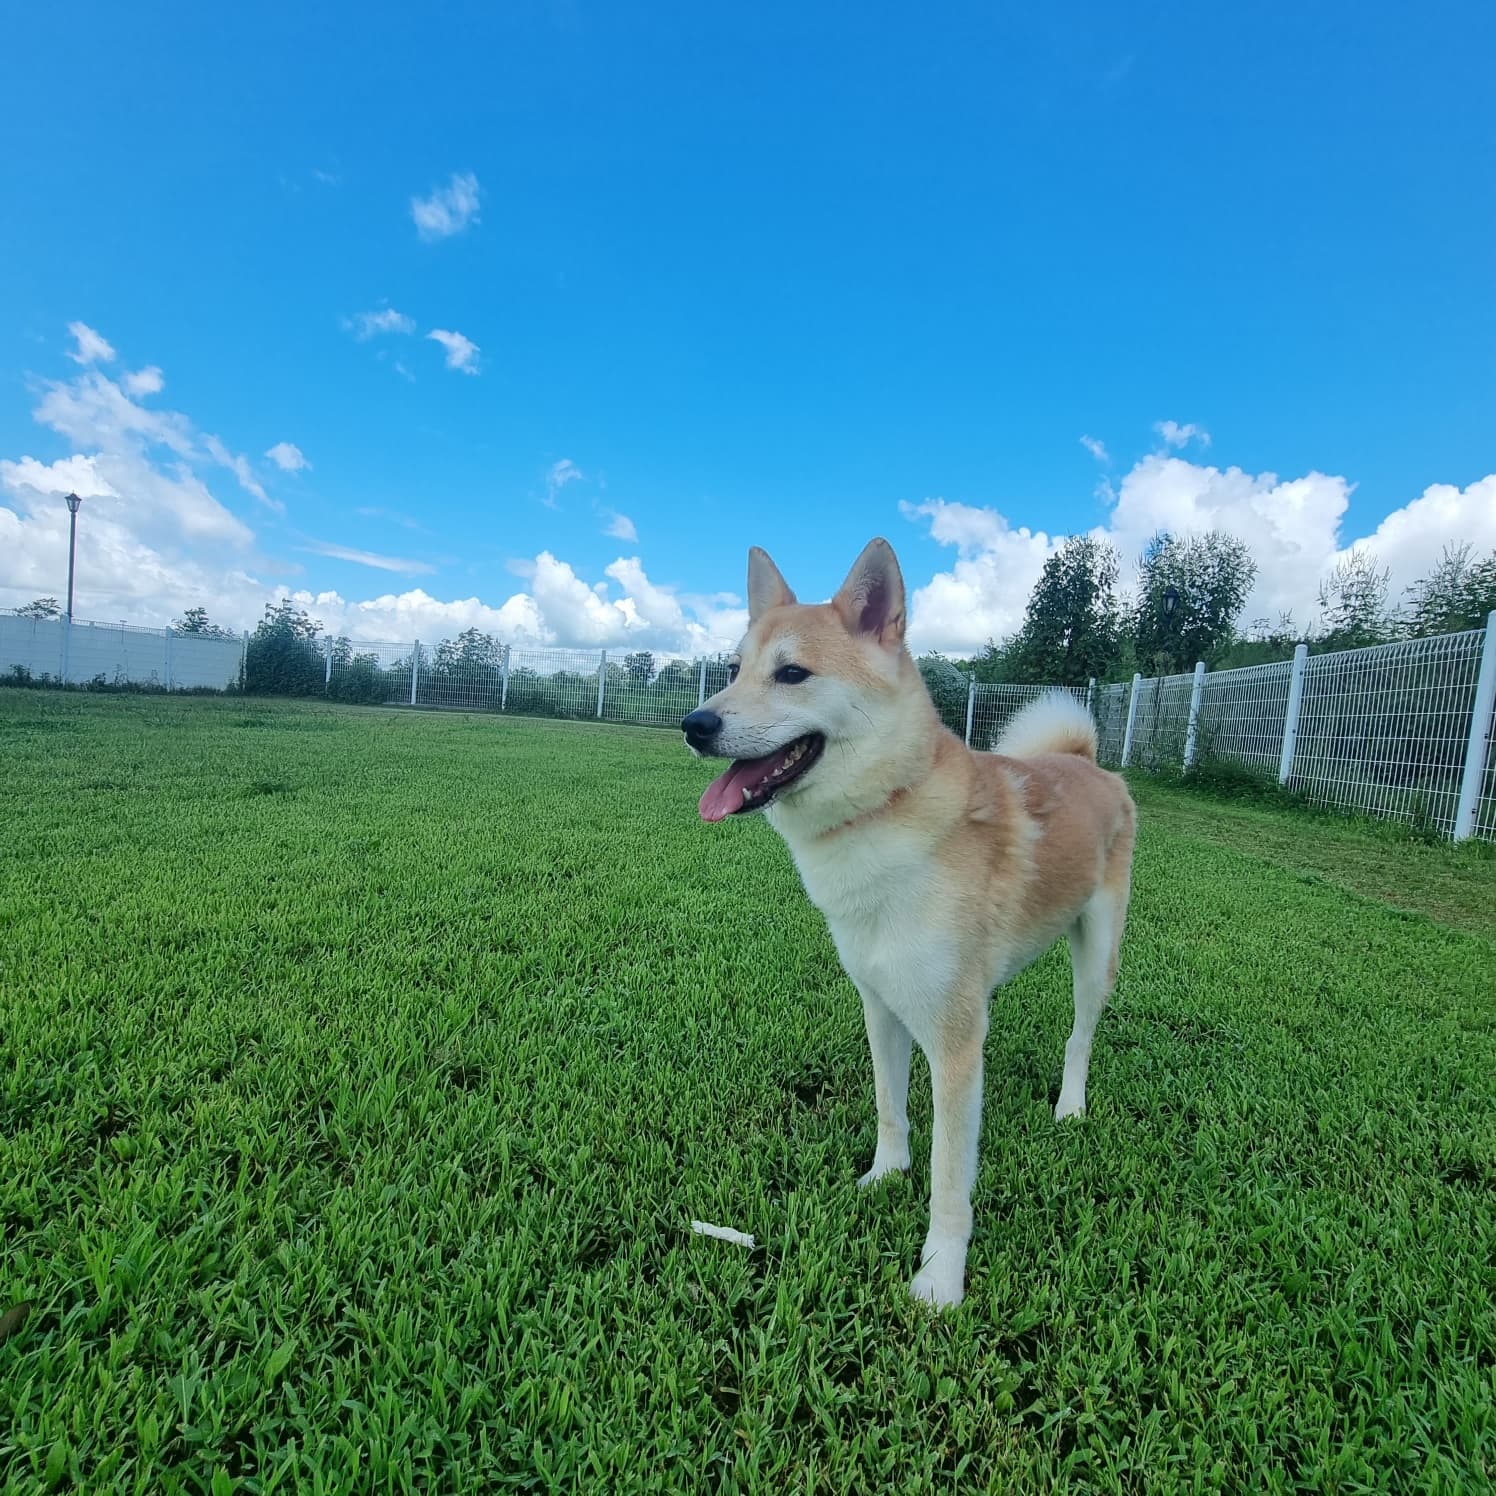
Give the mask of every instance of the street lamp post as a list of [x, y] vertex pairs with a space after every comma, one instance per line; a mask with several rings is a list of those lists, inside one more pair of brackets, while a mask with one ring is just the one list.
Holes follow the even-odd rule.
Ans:
[[1164, 590], [1161, 600], [1165, 623], [1165, 635], [1169, 642], [1169, 659], [1172, 666], [1177, 667], [1178, 663], [1174, 655], [1172, 620], [1180, 599], [1180, 594], [1176, 586], [1171, 583]]
[[77, 514], [82, 502], [81, 497], [74, 492], [69, 492], [65, 499], [70, 515], [69, 559], [66, 616], [70, 625], [72, 619], [73, 611], [75, 553]]

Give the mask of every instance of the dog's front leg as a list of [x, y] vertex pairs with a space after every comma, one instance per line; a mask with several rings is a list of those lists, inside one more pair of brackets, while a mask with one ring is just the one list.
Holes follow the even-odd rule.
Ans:
[[858, 1181], [863, 1188], [892, 1172], [907, 1170], [910, 1163], [907, 1108], [912, 1041], [909, 1031], [902, 1022], [872, 990], [859, 984], [873, 1069], [878, 1128], [875, 1152], [871, 1167]]
[[959, 1305], [964, 1295], [966, 1254], [972, 1231], [972, 1193], [976, 1179], [982, 1102], [983, 1051], [986, 1023], [985, 1003], [965, 1004], [948, 1015], [926, 1049], [930, 1065], [933, 1101], [930, 1222], [919, 1270], [911, 1284], [912, 1295], [938, 1309]]

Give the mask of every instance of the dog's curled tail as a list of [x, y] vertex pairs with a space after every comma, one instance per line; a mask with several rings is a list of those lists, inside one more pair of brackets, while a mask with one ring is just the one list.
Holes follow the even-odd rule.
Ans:
[[1094, 722], [1085, 705], [1070, 693], [1056, 690], [1036, 698], [1020, 710], [996, 737], [992, 746], [993, 753], [1021, 758], [1048, 753], [1074, 753], [1095, 761], [1097, 757], [1097, 736]]

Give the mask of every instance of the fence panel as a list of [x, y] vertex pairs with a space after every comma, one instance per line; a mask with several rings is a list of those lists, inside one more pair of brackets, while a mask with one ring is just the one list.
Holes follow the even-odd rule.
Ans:
[[37, 680], [62, 681], [64, 668], [63, 627], [61, 621], [18, 616], [8, 612], [0, 615], [0, 671], [30, 677]]
[[1140, 693], [1135, 718], [1131, 766], [1152, 769], [1182, 762], [1193, 683], [1192, 674], [1178, 674], [1142, 680], [1139, 689]]
[[1196, 763], [1215, 758], [1238, 762], [1265, 773], [1277, 774], [1293, 666], [1290, 660], [1206, 674], [1204, 679]]
[[1471, 720], [1484, 631], [1473, 631], [1308, 657], [1297, 745], [1289, 785], [1318, 803], [1452, 831]]
[[1124, 741], [1130, 682], [1118, 682], [1099, 686], [1095, 706], [1098, 736], [1098, 761], [1105, 766], [1114, 767], [1119, 766]]
[[978, 683], [975, 688], [972, 730], [970, 747], [984, 751], [991, 751], [1009, 721], [1028, 703], [1057, 689], [1073, 696], [1084, 705], [1088, 690], [1086, 686], [1068, 687], [1007, 683]]
[[605, 685], [603, 719], [615, 722], [676, 729], [684, 716], [697, 707], [700, 684], [700, 660], [663, 658], [636, 651], [616, 659], [610, 654]]
[[345, 638], [329, 640], [326, 658], [325, 693], [328, 699], [348, 704], [369, 705], [408, 705], [410, 701], [411, 675], [415, 647], [410, 643], [352, 641]]
[[0, 673], [25, 672], [39, 681], [83, 685], [98, 683], [110, 686], [136, 685], [163, 689], [224, 689], [238, 682], [243, 643], [237, 638], [211, 638], [172, 630], [74, 620], [23, 617], [0, 613]]

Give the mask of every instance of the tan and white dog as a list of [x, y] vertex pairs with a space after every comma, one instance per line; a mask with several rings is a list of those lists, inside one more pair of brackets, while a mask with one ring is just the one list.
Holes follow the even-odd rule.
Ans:
[[963, 1299], [981, 1116], [983, 1057], [990, 993], [1065, 935], [1073, 965], [1074, 1023], [1066, 1048], [1057, 1120], [1084, 1112], [1092, 1035], [1114, 984], [1129, 892], [1136, 811], [1122, 779], [1097, 767], [1095, 728], [1084, 706], [1063, 693], [1040, 698], [1013, 719], [991, 753], [973, 752], [941, 723], [905, 643], [905, 595], [898, 563], [886, 540], [870, 541], [830, 604], [801, 606], [764, 550], [749, 551], [749, 625], [731, 682], [681, 724], [695, 753], [735, 760], [701, 795], [700, 815], [710, 822], [761, 809], [789, 845], [806, 890], [825, 916], [845, 969], [861, 995], [874, 1075], [878, 1125], [876, 1151], [862, 1185], [909, 1166], [907, 1098], [912, 1043], [917, 1042], [930, 1063], [933, 1101], [930, 1223], [912, 1294], [939, 1308]]

